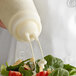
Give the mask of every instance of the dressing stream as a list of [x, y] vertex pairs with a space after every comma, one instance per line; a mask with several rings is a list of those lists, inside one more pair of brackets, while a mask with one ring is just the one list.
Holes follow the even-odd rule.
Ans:
[[[47, 64], [46, 60], [44, 58], [43, 50], [42, 49], [40, 41], [39, 41], [38, 37], [35, 36], [37, 35], [33, 35], [36, 41], [37, 42], [40, 49], [41, 55], [42, 57], [38, 63], [39, 68], [40, 67], [39, 71], [43, 71], [45, 63], [46, 64]], [[32, 62], [34, 63], [35, 67], [34, 73], [35, 75], [36, 69], [35, 57], [33, 48], [30, 37], [28, 33], [25, 33], [25, 35], [27, 39], [29, 42], [32, 54], [33, 61]]]

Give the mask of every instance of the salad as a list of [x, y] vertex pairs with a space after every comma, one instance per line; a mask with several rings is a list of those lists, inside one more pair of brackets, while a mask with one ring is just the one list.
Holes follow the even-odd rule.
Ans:
[[61, 59], [51, 56], [53, 55], [47, 55], [49, 56], [45, 56], [44, 58], [47, 62], [44, 66], [44, 68], [42, 69], [40, 68], [39, 63], [41, 59], [36, 60], [34, 64], [33, 59], [34, 58], [30, 58], [28, 59], [23, 61], [21, 60], [16, 61], [13, 65], [8, 65], [6, 62], [6, 65], [2, 65], [1, 67], [1, 71], [0, 71], [2, 76], [76, 76], [76, 67], [73, 66], [69, 64], [64, 64], [64, 63]]

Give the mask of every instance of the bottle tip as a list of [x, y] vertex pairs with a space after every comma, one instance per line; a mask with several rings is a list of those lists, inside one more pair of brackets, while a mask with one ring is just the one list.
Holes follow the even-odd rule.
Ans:
[[25, 38], [26, 36], [27, 41], [30, 41], [30, 37], [29, 33], [25, 33]]
[[38, 40], [38, 35], [37, 37], [36, 33], [33, 33], [33, 36], [35, 40]]

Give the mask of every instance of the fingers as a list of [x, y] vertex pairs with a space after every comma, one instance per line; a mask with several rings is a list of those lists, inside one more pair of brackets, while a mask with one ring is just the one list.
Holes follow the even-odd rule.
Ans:
[[5, 25], [3, 24], [1, 20], [0, 21], [0, 27], [1, 27], [5, 29], [6, 29]]

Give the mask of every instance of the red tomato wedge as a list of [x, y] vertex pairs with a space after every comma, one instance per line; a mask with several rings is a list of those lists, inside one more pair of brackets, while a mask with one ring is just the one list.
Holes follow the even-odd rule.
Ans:
[[15, 71], [9, 71], [9, 76], [21, 76], [23, 75], [19, 72]]
[[48, 76], [48, 72], [47, 71], [44, 71], [37, 73], [36, 76]]

